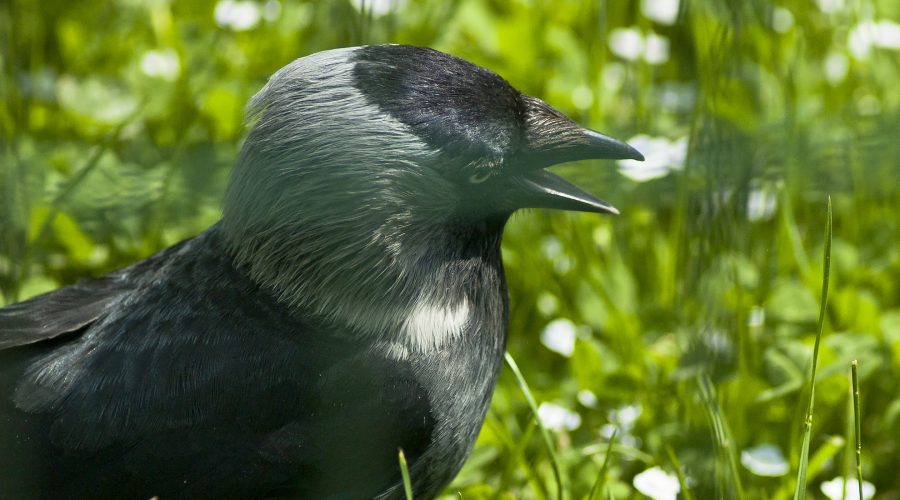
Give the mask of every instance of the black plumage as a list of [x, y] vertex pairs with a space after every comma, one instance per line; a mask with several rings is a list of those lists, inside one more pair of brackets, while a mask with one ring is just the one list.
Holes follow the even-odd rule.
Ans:
[[640, 157], [626, 145], [581, 128], [536, 99], [522, 95], [494, 73], [439, 52], [410, 46], [374, 46], [325, 52], [299, 60], [275, 75], [250, 105], [254, 123], [229, 187], [222, 221], [202, 234], [119, 271], [0, 309], [0, 497], [43, 497], [176, 498], [220, 497], [395, 498], [401, 494], [397, 449], [405, 449], [417, 498], [434, 497], [456, 474], [472, 447], [488, 407], [505, 348], [508, 305], [500, 251], [502, 229], [512, 211], [529, 205], [607, 212], [615, 209], [542, 170], [556, 150], [560, 157]]

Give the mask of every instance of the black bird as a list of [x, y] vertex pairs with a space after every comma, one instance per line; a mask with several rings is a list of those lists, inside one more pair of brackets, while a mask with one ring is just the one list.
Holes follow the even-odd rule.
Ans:
[[0, 497], [191, 498], [205, 497], [398, 498], [402, 492], [396, 451], [406, 450], [416, 498], [432, 498], [453, 479], [471, 450], [489, 404], [505, 349], [508, 302], [500, 251], [502, 228], [514, 210], [529, 207], [616, 213], [613, 207], [543, 169], [559, 162], [592, 158], [643, 158], [627, 145], [579, 126], [540, 100], [520, 93], [493, 72], [439, 51], [411, 46], [383, 45], [331, 50], [299, 59], [277, 72], [248, 105], [251, 128], [226, 193], [222, 220], [201, 234], [124, 269], [0, 309]]

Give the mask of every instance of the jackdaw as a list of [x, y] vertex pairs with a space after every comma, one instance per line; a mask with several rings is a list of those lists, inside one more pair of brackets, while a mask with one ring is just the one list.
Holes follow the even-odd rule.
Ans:
[[488, 408], [505, 350], [508, 300], [500, 249], [502, 229], [514, 210], [529, 207], [614, 213], [616, 209], [549, 172], [544, 167], [580, 159], [643, 159], [631, 146], [579, 126], [541, 100], [522, 94], [494, 72], [434, 50], [400, 44], [334, 49], [298, 59], [277, 72], [247, 106], [251, 127], [226, 191], [222, 220], [203, 233], [121, 270], [0, 309], [0, 497], [196, 498], [201, 497], [397, 498], [403, 495], [397, 449], [406, 451], [415, 498], [433, 498], [453, 479], [471, 450]]

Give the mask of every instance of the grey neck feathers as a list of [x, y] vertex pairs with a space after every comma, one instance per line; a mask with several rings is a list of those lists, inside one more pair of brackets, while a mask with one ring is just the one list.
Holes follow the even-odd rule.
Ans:
[[460, 336], [475, 312], [472, 293], [482, 283], [500, 282], [499, 242], [502, 223], [499, 228], [468, 227], [451, 216], [459, 202], [450, 183], [428, 169], [436, 154], [403, 125], [377, 110], [352, 84], [352, 64], [346, 63], [353, 49], [341, 49], [298, 60], [277, 73], [249, 104], [250, 116], [255, 122], [239, 157], [225, 200], [222, 231], [239, 264], [246, 266], [254, 280], [274, 292], [281, 302], [347, 327], [349, 334], [374, 337], [393, 346], [398, 355], [434, 350]]

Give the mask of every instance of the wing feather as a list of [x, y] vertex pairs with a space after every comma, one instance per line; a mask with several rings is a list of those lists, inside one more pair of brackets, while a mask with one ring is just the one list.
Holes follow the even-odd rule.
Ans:
[[113, 303], [128, 291], [127, 281], [120, 275], [110, 275], [101, 278], [93, 279], [37, 296], [22, 302], [0, 308], [0, 350], [21, 346], [55, 338], [61, 335], [77, 331], [101, 318]]

